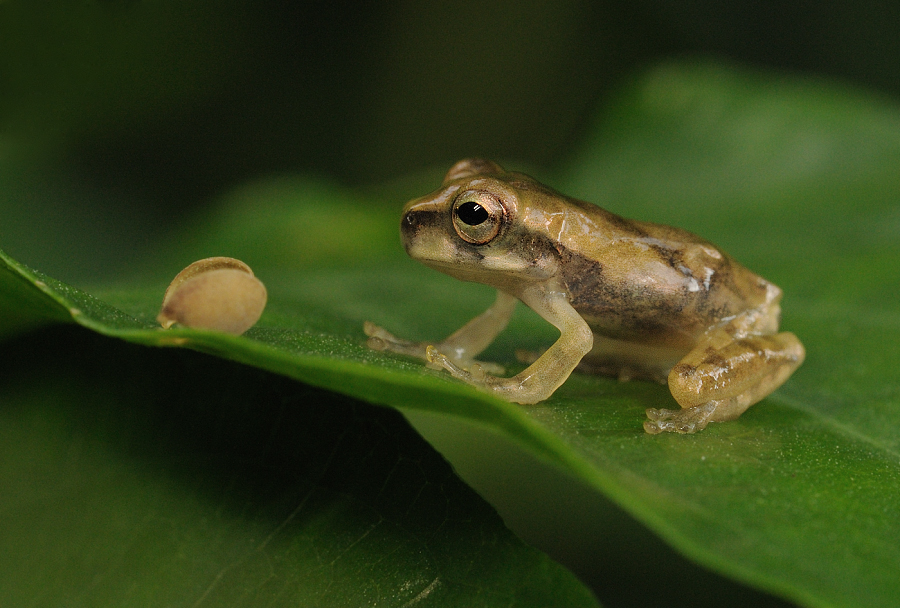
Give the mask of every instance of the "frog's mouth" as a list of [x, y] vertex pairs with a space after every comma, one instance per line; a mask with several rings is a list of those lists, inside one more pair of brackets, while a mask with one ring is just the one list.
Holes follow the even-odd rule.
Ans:
[[463, 281], [479, 283], [495, 287], [507, 286], [511, 283], [510, 275], [516, 276], [506, 264], [504, 260], [485, 256], [466, 247], [457, 247], [451, 241], [444, 250], [442, 247], [434, 248], [415, 244], [407, 250], [412, 258], [430, 268]]
[[458, 275], [461, 268], [471, 265], [472, 261], [469, 255], [461, 251], [451, 242], [440, 239], [436, 241], [429, 239], [414, 239], [405, 242], [404, 245], [408, 255], [417, 261], [447, 274]]

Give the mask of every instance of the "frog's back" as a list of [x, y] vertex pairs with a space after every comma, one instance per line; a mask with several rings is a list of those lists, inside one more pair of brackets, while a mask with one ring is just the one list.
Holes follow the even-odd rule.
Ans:
[[567, 227], [559, 231], [557, 240], [563, 278], [573, 305], [597, 333], [629, 341], [688, 345], [707, 329], [742, 312], [769, 303], [776, 304], [781, 295], [778, 288], [746, 269], [710, 243], [685, 230], [673, 227], [622, 218], [589, 203], [569, 199], [563, 221]]

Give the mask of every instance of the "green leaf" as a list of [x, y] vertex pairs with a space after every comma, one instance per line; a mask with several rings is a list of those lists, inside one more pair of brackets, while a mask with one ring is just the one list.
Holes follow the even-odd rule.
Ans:
[[492, 508], [457, 478], [445, 461], [414, 432], [398, 413], [311, 388], [277, 376], [189, 352], [151, 350], [101, 338], [82, 330], [32, 334], [6, 344], [0, 387], [0, 559], [0, 604], [7, 606], [398, 606], [430, 605], [445, 606], [597, 606], [589, 591], [567, 571], [511, 535]]
[[[597, 125], [586, 146], [551, 182], [554, 186], [628, 216], [680, 225], [715, 241], [747, 266], [784, 288], [784, 328], [797, 333], [808, 349], [807, 363], [781, 389], [734, 422], [713, 426], [694, 436], [646, 436], [641, 428], [645, 408], [674, 406], [665, 387], [575, 375], [549, 400], [531, 408], [498, 401], [402, 358], [366, 350], [361, 322], [370, 319], [410, 338], [443, 337], [491, 302], [489, 289], [459, 284], [408, 261], [372, 227], [390, 224], [383, 204], [371, 203], [367, 222], [352, 214], [351, 195], [305, 180], [262, 185], [232, 201], [219, 218], [205, 218], [200, 238], [187, 236], [164, 250], [185, 257], [176, 266], [167, 252], [158, 265], [172, 264], [169, 277], [195, 258], [227, 254], [248, 262], [270, 289], [270, 306], [257, 326], [240, 338], [184, 329], [162, 332], [152, 325], [165, 282], [157, 268], [134, 278], [141, 287], [94, 291], [102, 303], [2, 257], [11, 275], [34, 285], [47, 284], [46, 298], [57, 303], [56, 312], [101, 333], [148, 345], [186, 347], [242, 362], [373, 403], [449, 416], [499, 432], [527, 451], [567, 471], [608, 496], [685, 555], [714, 570], [808, 606], [893, 606], [900, 591], [900, 406], [900, 389], [893, 377], [900, 359], [900, 318], [895, 301], [900, 275], [900, 110], [884, 102], [817, 81], [795, 80], [710, 64], [677, 63], [659, 67], [632, 83]], [[514, 368], [513, 348], [538, 348], [555, 337], [536, 316], [522, 310], [488, 355]], [[35, 323], [51, 316], [36, 310]]]

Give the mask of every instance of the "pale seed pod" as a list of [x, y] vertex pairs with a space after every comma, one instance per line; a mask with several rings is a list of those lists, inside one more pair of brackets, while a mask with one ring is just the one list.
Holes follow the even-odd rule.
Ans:
[[186, 327], [216, 330], [235, 335], [243, 333], [258, 321], [266, 305], [267, 295], [265, 287], [253, 274], [252, 270], [240, 260], [224, 257], [212, 257], [192, 263], [176, 276], [165, 292], [161, 310], [157, 319], [165, 330], [177, 323]]

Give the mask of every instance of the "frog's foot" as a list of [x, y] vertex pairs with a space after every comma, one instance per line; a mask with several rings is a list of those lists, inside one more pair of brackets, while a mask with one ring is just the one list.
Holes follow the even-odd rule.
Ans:
[[428, 356], [428, 349], [433, 349], [439, 353], [448, 352], [458, 355], [454, 357], [448, 355], [441, 355], [456, 368], [463, 370], [473, 369], [477, 367], [487, 373], [501, 375], [505, 373], [505, 368], [499, 364], [466, 358], [464, 354], [464, 349], [454, 348], [445, 342], [416, 342], [398, 338], [386, 330], [366, 320], [364, 324], [364, 331], [368, 337], [367, 346], [373, 350], [393, 352], [425, 360], [428, 367], [432, 369], [449, 369], [439, 361]]
[[379, 351], [389, 351], [407, 355], [423, 359], [425, 358], [425, 350], [427, 345], [398, 338], [383, 328], [365, 320], [364, 327], [364, 333], [368, 336], [367, 345], [371, 349]]
[[486, 373], [482, 365], [475, 363], [466, 369], [462, 368], [452, 361], [449, 357], [442, 353], [435, 346], [428, 346], [426, 350], [426, 360], [429, 364], [429, 367], [446, 370], [454, 377], [469, 384], [480, 386], [484, 386]]
[[718, 402], [710, 401], [704, 404], [679, 410], [655, 409], [651, 408], [646, 410], [647, 420], [643, 425], [645, 431], [649, 434], [658, 434], [664, 432], [674, 432], [682, 434], [690, 434], [704, 429], [707, 425], [718, 406]]
[[501, 365], [495, 363], [473, 360], [464, 361], [456, 360], [441, 352], [440, 345], [427, 345], [425, 359], [431, 369], [443, 369], [456, 378], [473, 385], [480, 386], [486, 386], [485, 378], [491, 375], [500, 375], [505, 373], [505, 368]]

